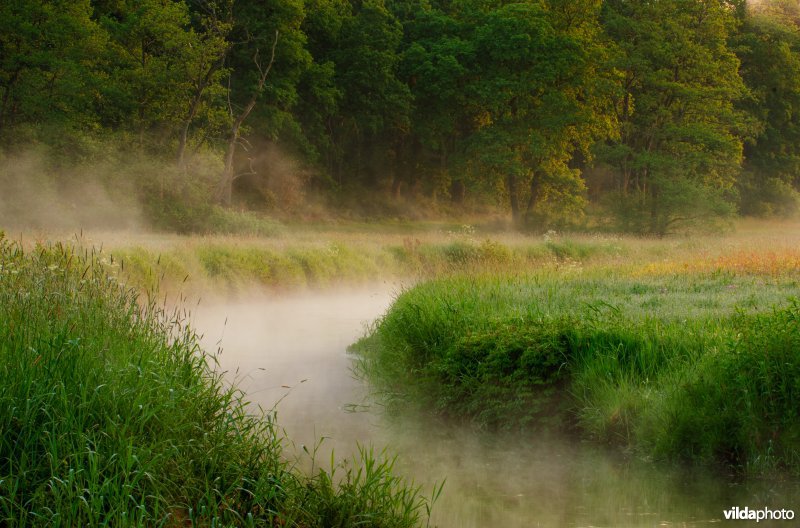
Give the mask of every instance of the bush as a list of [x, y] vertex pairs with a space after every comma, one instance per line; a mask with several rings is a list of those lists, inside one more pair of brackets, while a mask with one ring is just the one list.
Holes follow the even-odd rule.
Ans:
[[788, 217], [795, 216], [800, 210], [800, 194], [793, 186], [778, 178], [771, 177], [761, 178], [752, 173], [744, 173], [739, 182], [739, 194], [740, 198], [739, 207], [741, 215], [746, 215], [767, 217], [771, 216]]
[[620, 193], [609, 193], [605, 198], [605, 203], [613, 216], [616, 229], [623, 232], [661, 236], [684, 232], [718, 232], [727, 229], [730, 221], [735, 212], [735, 208], [727, 195], [720, 189], [682, 177], [654, 177], [647, 192], [634, 191], [624, 195]]

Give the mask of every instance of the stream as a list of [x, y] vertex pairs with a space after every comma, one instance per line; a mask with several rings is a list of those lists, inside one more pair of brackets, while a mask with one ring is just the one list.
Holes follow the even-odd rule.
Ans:
[[345, 349], [364, 334], [366, 326], [384, 313], [401, 286], [386, 283], [365, 287], [288, 295], [205, 306], [201, 305], [191, 318], [206, 350], [223, 349], [218, 358], [222, 369], [247, 395], [249, 401], [266, 409], [276, 408], [278, 421], [293, 443], [286, 449], [310, 466], [308, 452], [317, 452], [316, 461], [328, 468], [332, 451], [338, 461], [354, 455], [359, 444], [397, 456], [396, 471], [419, 485], [428, 496], [436, 483], [446, 482], [434, 509], [430, 525], [443, 527], [628, 527], [733, 525], [738, 526], [791, 526], [800, 521], [726, 521], [723, 511], [735, 507], [800, 510], [800, 484], [765, 480], [740, 481], [704, 469], [649, 463], [594, 444], [568, 439], [477, 433], [467, 428], [438, 423], [422, 417], [385, 417], [370, 402], [368, 387], [351, 375], [352, 358]]

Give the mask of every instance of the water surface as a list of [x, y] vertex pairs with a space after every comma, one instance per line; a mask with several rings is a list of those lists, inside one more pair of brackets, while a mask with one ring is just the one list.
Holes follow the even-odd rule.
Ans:
[[[339, 460], [354, 454], [359, 443], [398, 455], [398, 470], [427, 490], [446, 478], [444, 490], [434, 509], [432, 524], [445, 527], [624, 527], [753, 525], [757, 523], [724, 520], [723, 510], [736, 506], [800, 509], [800, 487], [797, 483], [762, 480], [743, 482], [706, 470], [648, 463], [603, 447], [572, 439], [480, 434], [463, 427], [442, 424], [420, 417], [385, 418], [370, 402], [368, 388], [351, 375], [352, 360], [345, 348], [363, 334], [366, 326], [386, 311], [399, 285], [384, 283], [364, 288], [284, 296], [201, 307], [193, 319], [207, 350], [216, 350], [221, 344], [220, 365], [247, 393], [249, 400], [266, 408], [277, 408], [279, 422], [292, 440], [298, 457], [309, 462], [302, 448], [318, 451], [318, 461], [329, 464], [331, 450]], [[757, 526], [793, 526], [793, 522], [760, 522]]]

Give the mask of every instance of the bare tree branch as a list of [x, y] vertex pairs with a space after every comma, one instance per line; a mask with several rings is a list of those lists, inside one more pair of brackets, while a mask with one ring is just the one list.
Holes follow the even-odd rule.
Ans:
[[[274, 40], [272, 44], [270, 58], [266, 68], [262, 67], [259, 57], [259, 49], [256, 50], [253, 56], [253, 61], [259, 73], [257, 85], [253, 91], [249, 100], [232, 125], [225, 157], [225, 164], [218, 192], [218, 198], [224, 205], [230, 205], [232, 197], [232, 183], [238, 176], [234, 174], [233, 163], [235, 150], [240, 141], [240, 127], [252, 111], [264, 89], [266, 80], [274, 64], [279, 36], [279, 32], [276, 28]], [[233, 118], [233, 111], [230, 99], [230, 84], [228, 94], [229, 110]], [[252, 169], [252, 158], [251, 160], [251, 171]]]

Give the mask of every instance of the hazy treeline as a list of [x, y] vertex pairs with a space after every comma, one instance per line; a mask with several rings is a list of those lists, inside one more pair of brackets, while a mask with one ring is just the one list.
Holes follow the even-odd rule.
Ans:
[[70, 166], [71, 184], [81, 176], [73, 167], [99, 163], [114, 175], [103, 178], [137, 190], [156, 218], [192, 229], [191, 216], [209, 216], [211, 203], [292, 210], [309, 188], [333, 201], [346, 194], [374, 204], [407, 197], [457, 209], [476, 203], [496, 203], [511, 211], [516, 223], [538, 227], [581, 218], [588, 205], [626, 230], [662, 234], [684, 225], [735, 214], [791, 214], [796, 210], [800, 178], [800, 10], [796, 1], [676, 0], [532, 0], [516, 2], [489, 0], [35, 0], [0, 4], [0, 142], [3, 152], [1, 181], [29, 178], [29, 172], [12, 173], [18, 156], [38, 148], [46, 162], [37, 172], [54, 172]]

